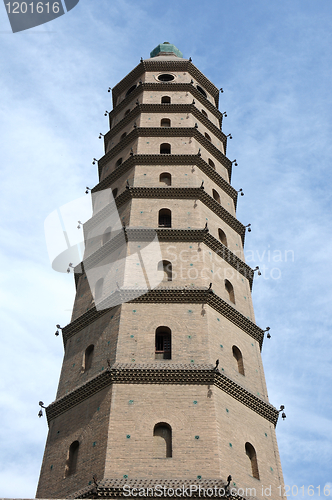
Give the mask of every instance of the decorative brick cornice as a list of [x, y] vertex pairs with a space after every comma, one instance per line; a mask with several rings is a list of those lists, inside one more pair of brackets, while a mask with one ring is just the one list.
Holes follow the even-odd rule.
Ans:
[[[97, 162], [103, 161], [104, 164], [120, 154], [123, 149], [131, 144], [140, 137], [158, 137], [162, 138], [177, 137], [186, 137], [193, 138], [223, 165], [231, 163], [229, 159], [215, 146], [195, 127], [172, 127], [168, 128], [164, 127], [139, 127], [135, 128], [110, 150]], [[104, 138], [106, 147], [106, 135]], [[224, 144], [226, 144], [226, 139]]]
[[[105, 136], [105, 141], [109, 140], [117, 134], [138, 116], [139, 116], [143, 113], [162, 113], [166, 115], [174, 113], [182, 113], [191, 114], [215, 135], [220, 141], [225, 142], [226, 138], [221, 129], [216, 127], [211, 121], [198, 110], [195, 104], [140, 104], [132, 108], [129, 114], [128, 114], [109, 131]], [[221, 124], [223, 115], [219, 119]]]
[[92, 323], [105, 314], [116, 304], [128, 302], [135, 303], [194, 303], [207, 304], [223, 316], [241, 329], [258, 342], [261, 349], [262, 347], [264, 334], [263, 330], [236, 309], [210, 290], [202, 287], [188, 288], [177, 287], [177, 288], [164, 287], [150, 290], [142, 289], [122, 289], [107, 297], [99, 304], [99, 311], [94, 307], [90, 309], [82, 315], [62, 329], [64, 346], [67, 340], [75, 334]]
[[[157, 59], [155, 60], [145, 60], [138, 65], [112, 89], [113, 101], [115, 102], [119, 95], [126, 90], [132, 85], [147, 71], [185, 71], [195, 78], [200, 85], [206, 89], [208, 93], [210, 93], [214, 99], [216, 107], [218, 106], [219, 96], [219, 91], [215, 85], [202, 73], [198, 70], [199, 69], [188, 60], [183, 59], [166, 61]], [[180, 85], [175, 82], [168, 82], [167, 85]], [[156, 83], [156, 85], [166, 85], [162, 81], [161, 83]], [[188, 84], [188, 86], [193, 86], [192, 84]]]
[[46, 410], [48, 422], [110, 385], [117, 384], [129, 384], [204, 385], [215, 386], [275, 425], [279, 414], [275, 407], [255, 395], [219, 371], [215, 370], [211, 364], [203, 365], [177, 364], [170, 363], [164, 364], [159, 362], [148, 364], [124, 363], [115, 363], [96, 376], [87, 381], [82, 385], [49, 405]]
[[[224, 245], [204, 229], [183, 229], [161, 228], [142, 228], [128, 227], [122, 232], [114, 236], [105, 244], [84, 260], [84, 268], [82, 264], [79, 270], [90, 269], [96, 266], [117, 249], [124, 243], [123, 234], [124, 234], [126, 242], [131, 241], [153, 241], [157, 234], [159, 242], [198, 242], [206, 244], [212, 250], [241, 274], [249, 281], [250, 289], [252, 289], [254, 274], [253, 269], [249, 266]], [[75, 279], [76, 287], [79, 278], [83, 273], [75, 273]]]
[[[140, 488], [146, 491], [149, 487], [149, 498], [169, 498], [172, 490], [180, 489], [181, 495], [174, 495], [175, 497], [180, 496], [188, 496], [192, 498], [226, 498], [229, 500], [254, 500], [254, 497], [249, 497], [239, 496], [236, 492], [244, 490], [233, 486], [232, 482], [228, 492], [227, 485], [228, 483], [219, 478], [201, 479], [194, 478], [190, 479], [186, 478], [168, 479], [155, 479], [133, 478], [105, 478], [97, 482], [97, 486], [88, 486], [67, 496], [68, 499], [101, 498], [134, 498], [128, 495], [128, 486], [137, 495]], [[205, 496], [203, 490], [209, 490], [207, 494]], [[187, 493], [183, 494], [183, 488]], [[154, 496], [151, 490], [155, 491]], [[214, 493], [210, 495], [212, 489]], [[193, 490], [195, 485], [196, 491]]]
[[110, 112], [110, 121], [113, 117], [113, 116], [127, 108], [130, 103], [137, 98], [140, 99], [143, 91], [149, 92], [153, 91], [154, 92], [158, 91], [162, 93], [170, 91], [183, 92], [187, 92], [191, 94], [195, 101], [199, 102], [218, 118], [220, 118], [221, 112], [208, 100], [198, 91], [196, 87], [189, 83], [159, 83], [145, 83], [138, 85], [134, 91], [133, 91]]
[[[169, 155], [153, 154], [136, 154], [129, 157], [108, 176], [95, 187], [92, 191], [104, 189], [106, 185], [105, 183], [112, 182], [123, 175], [124, 172], [136, 165], [166, 165], [195, 165], [203, 171], [215, 182], [227, 192], [226, 184], [231, 188], [228, 192], [232, 197], [235, 196], [233, 187], [226, 181], [209, 165], [199, 156], [197, 154], [193, 155], [183, 154], [185, 155], [173, 154]], [[228, 161], [219, 162], [226, 168], [230, 179], [232, 172], [232, 163], [225, 157], [223, 158]], [[104, 157], [98, 161], [99, 178], [101, 176], [102, 170], [107, 163], [108, 162], [102, 161]], [[105, 179], [112, 179], [109, 181]]]
[[[241, 236], [243, 246], [244, 244], [246, 227], [240, 222], [212, 197], [206, 193], [204, 189], [189, 187], [164, 187], [160, 188], [148, 187], [131, 187], [120, 194], [115, 201], [117, 209], [133, 198], [173, 199], [190, 199], [199, 200], [204, 204]], [[84, 224], [84, 229], [88, 232], [100, 222], [106, 219], [114, 209], [113, 204], [110, 204], [100, 211]]]

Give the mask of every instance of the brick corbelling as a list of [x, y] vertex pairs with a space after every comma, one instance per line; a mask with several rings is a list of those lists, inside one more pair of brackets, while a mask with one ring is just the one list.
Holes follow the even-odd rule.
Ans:
[[[180, 164], [181, 165], [194, 165], [198, 167], [220, 187], [228, 194], [231, 196], [234, 201], [236, 207], [238, 195], [237, 191], [207, 163], [198, 155], [165, 155], [155, 154], [153, 155], [139, 154], [137, 155], [129, 156], [123, 163], [112, 172], [102, 181], [97, 184], [91, 191], [94, 192], [107, 188], [116, 180], [122, 176], [128, 170], [138, 165], [149, 165], [153, 164], [157, 166], [164, 165]], [[230, 178], [231, 176], [232, 164], [223, 165], [227, 170]], [[100, 178], [103, 166], [98, 164]]]
[[113, 117], [127, 107], [135, 98], [139, 99], [144, 90], [148, 92], [153, 91], [165, 92], [169, 91], [189, 92], [195, 100], [199, 102], [211, 112], [215, 116], [220, 119], [221, 112], [208, 100], [190, 83], [159, 83], [145, 83], [138, 85], [134, 91], [133, 91], [110, 112], [109, 117], [111, 122]]
[[[219, 91], [215, 85], [188, 60], [182, 59], [177, 60], [164, 61], [158, 60], [145, 60], [138, 65], [127, 75], [112, 89], [113, 99], [117, 99], [119, 95], [132, 85], [136, 81], [147, 71], [187, 71], [211, 94], [215, 101], [216, 106], [218, 106], [219, 96]], [[176, 82], [169, 82], [168, 85], [177, 85]]]
[[151, 71], [155, 70], [161, 71], [165, 71], [166, 69], [170, 71], [187, 71], [203, 86], [212, 96], [215, 100], [216, 106], [218, 106], [219, 93], [219, 89], [193, 64], [189, 60], [185, 61], [157, 61], [148, 60], [143, 62], [145, 71]]
[[62, 329], [63, 341], [64, 346], [66, 346], [67, 340], [77, 332], [82, 330], [98, 319], [105, 314], [109, 313], [109, 309], [103, 309], [97, 311], [95, 307], [93, 307], [87, 311]]
[[178, 289], [165, 288], [161, 289], [156, 288], [156, 289], [151, 290], [135, 299], [131, 300], [129, 295], [130, 291], [128, 290], [121, 291], [123, 298], [129, 300], [123, 300], [123, 302], [144, 303], [152, 302], [156, 303], [161, 302], [165, 303], [169, 302], [196, 303], [205, 303], [214, 309], [248, 334], [257, 341], [261, 348], [264, 335], [263, 330], [243, 315], [220, 297], [207, 289], [201, 289], [197, 288], [193, 289], [186, 289], [182, 288]]
[[[248, 280], [250, 284], [250, 290], [252, 287], [254, 272], [252, 269], [225, 246], [204, 229], [182, 229], [160, 228], [144, 228], [126, 227], [124, 233], [126, 242], [131, 241], [147, 241], [152, 242], [157, 235], [160, 242], [168, 241], [171, 242], [200, 242], [204, 243], [215, 252]], [[84, 260], [84, 268], [82, 263], [80, 268], [83, 272], [75, 273], [75, 283], [77, 288], [78, 279], [82, 276], [86, 269], [90, 269], [99, 264], [104, 258], [124, 244], [123, 233], [119, 233], [114, 237], [92, 254]]]
[[48, 422], [85, 400], [97, 392], [112, 384], [148, 384], [171, 385], [214, 385], [276, 426], [279, 413], [275, 407], [261, 399], [222, 373], [214, 369], [212, 365], [167, 364], [157, 363], [147, 364], [125, 363], [115, 363], [110, 367], [106, 368], [103, 372], [87, 381], [82, 385], [49, 405], [46, 410]]
[[[170, 489], [174, 490], [178, 488], [188, 490], [188, 496], [195, 498], [201, 498], [203, 495], [203, 489], [208, 490], [210, 487], [213, 491], [217, 490], [217, 496], [213, 495], [208, 498], [224, 498], [222, 489], [226, 492], [225, 499], [234, 500], [254, 500], [254, 497], [248, 497], [240, 496], [235, 493], [239, 490], [232, 485], [232, 496], [226, 489], [228, 483], [219, 478], [202, 479], [198, 480], [196, 477], [191, 479], [186, 478], [182, 479], [157, 479], [129, 478], [125, 479], [121, 478], [105, 478], [97, 482], [97, 486], [88, 486], [67, 496], [68, 499], [89, 498], [129, 498], [124, 495], [124, 487], [128, 485], [130, 489], [137, 488], [151, 489], [156, 490], [157, 487], [166, 488], [166, 492]], [[169, 498], [169, 495], [165, 497], [164, 494], [155, 495], [156, 498]], [[196, 492], [189, 490], [192, 485], [198, 487]], [[148, 496], [153, 498], [152, 493]]]
[[[200, 188], [184, 187], [185, 188], [171, 187], [154, 188], [152, 187], [131, 187], [120, 194], [115, 201], [117, 208], [119, 208], [133, 198], [175, 199], [190, 199], [199, 200], [204, 204], [241, 236], [241, 237], [244, 246], [245, 234], [245, 226], [241, 223], [213, 198], [205, 192], [205, 190]], [[84, 227], [87, 232], [94, 227], [100, 222], [108, 217], [111, 211], [114, 210], [113, 204], [108, 205], [85, 223]]]
[[[167, 114], [176, 113], [190, 113], [201, 122], [217, 137], [223, 142], [225, 142], [225, 134], [218, 128], [196, 108], [195, 104], [138, 104], [119, 122], [105, 135], [105, 139], [109, 140], [114, 136], [136, 117], [143, 113], [163, 113]], [[222, 114], [220, 119], [221, 121], [223, 116]]]
[[[194, 288], [188, 289], [179, 287], [177, 288], [157, 288], [148, 291], [145, 289], [122, 289], [107, 297], [99, 304], [99, 311], [94, 307], [90, 309], [85, 313], [62, 329], [63, 341], [65, 346], [68, 339], [76, 333], [95, 321], [101, 316], [108, 312], [114, 305], [114, 299], [116, 304], [128, 302], [135, 303], [194, 303], [207, 304], [245, 332], [259, 343], [261, 349], [262, 347], [264, 335], [263, 330], [243, 315], [232, 306], [211, 291], [204, 288]], [[136, 296], [140, 293], [139, 297]]]
[[[136, 127], [128, 134], [123, 139], [104, 155], [104, 158], [108, 161], [120, 154], [122, 150], [140, 137], [158, 137], [162, 138], [177, 137], [192, 137], [197, 140], [202, 147], [203, 147], [221, 163], [225, 165], [226, 160], [231, 163], [222, 152], [207, 139], [203, 135], [196, 127], [172, 127], [168, 128], [164, 127]], [[107, 137], [107, 133], [104, 138], [106, 147]], [[225, 145], [226, 143], [226, 135], [225, 137]]]

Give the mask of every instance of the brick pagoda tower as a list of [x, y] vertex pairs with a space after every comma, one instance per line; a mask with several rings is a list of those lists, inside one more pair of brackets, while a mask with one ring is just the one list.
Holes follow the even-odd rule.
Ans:
[[[37, 494], [37, 498], [59, 498], [134, 497], [140, 488], [161, 486], [166, 497], [168, 488], [192, 488], [192, 495], [209, 488], [207, 496], [220, 497], [223, 487], [232, 498], [249, 497], [280, 499], [283, 480], [275, 433], [278, 411], [269, 403], [261, 358], [264, 331], [255, 324], [251, 293], [254, 272], [244, 261], [243, 247], [246, 227], [236, 219], [237, 192], [231, 185], [232, 162], [226, 157], [227, 136], [221, 131], [223, 114], [218, 110], [219, 90], [173, 45], [164, 42], [113, 88], [113, 109], [109, 114], [110, 129], [105, 136], [105, 154], [98, 162], [100, 180], [93, 190], [93, 217], [83, 225], [86, 248], [83, 262], [75, 268], [76, 295], [71, 323], [62, 330], [65, 353], [56, 400], [46, 408], [49, 430]], [[156, 281], [146, 265], [147, 260], [153, 266]]]

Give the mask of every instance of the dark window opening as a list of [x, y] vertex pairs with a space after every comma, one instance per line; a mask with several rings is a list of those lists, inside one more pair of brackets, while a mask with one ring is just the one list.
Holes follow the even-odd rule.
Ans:
[[119, 158], [116, 162], [115, 167], [119, 167], [122, 163], [122, 158]]
[[89, 345], [85, 351], [83, 364], [83, 368], [84, 372], [85, 372], [91, 368], [92, 364], [93, 355], [94, 351], [94, 345], [91, 344], [90, 347]]
[[172, 266], [171, 262], [167, 261], [168, 260], [163, 260], [158, 263], [158, 271], [162, 271], [164, 272], [164, 276], [163, 281], [172, 281]]
[[118, 191], [118, 188], [115, 188], [112, 192], [113, 198], [115, 199], [117, 195]]
[[219, 193], [215, 190], [213, 188], [212, 192], [214, 200], [218, 202], [220, 204], [221, 202]]
[[126, 116], [130, 113], [130, 109], [127, 109], [124, 115], [125, 116]]
[[134, 91], [137, 85], [136, 84], [131, 87], [129, 89], [126, 94], [126, 97], [132, 92]]
[[127, 133], [125, 132], [121, 135], [120, 140], [121, 141], [126, 137]]
[[207, 117], [208, 117], [208, 116], [205, 110], [203, 108], [201, 111], [204, 116]]
[[160, 174], [160, 176], [159, 181], [169, 186], [171, 185], [171, 174], [166, 172], [164, 172]]
[[257, 458], [255, 449], [254, 448], [248, 441], [246, 444], [245, 442], [245, 450], [251, 464], [251, 469], [253, 477], [257, 479], [260, 479], [259, 474]]
[[228, 294], [229, 298], [230, 301], [235, 304], [235, 297], [233, 285], [226, 279], [225, 282], [225, 288]]
[[172, 457], [172, 429], [168, 424], [164, 423], [159, 423], [155, 425], [153, 433], [154, 454], [155, 458], [168, 458]]
[[165, 119], [162, 119], [160, 124], [162, 128], [163, 127], [171, 127], [171, 120], [167, 118], [163, 118]]
[[158, 80], [161, 81], [166, 82], [174, 80], [174, 76], [170, 74], [162, 74], [158, 76]]
[[167, 143], [164, 143], [160, 145], [160, 154], [171, 154], [171, 145]]
[[69, 448], [68, 455], [65, 468], [65, 477], [67, 477], [75, 473], [76, 472], [77, 464], [78, 453], [79, 447], [79, 443], [78, 441], [74, 441], [70, 446]]
[[208, 163], [211, 167], [215, 169], [215, 165], [213, 161], [209, 158], [208, 161]]
[[196, 86], [198, 87], [196, 87], [199, 92], [206, 98], [207, 98], [207, 95], [204, 89], [198, 85]]
[[233, 345], [232, 349], [233, 355], [235, 359], [237, 362], [237, 367], [240, 374], [245, 375], [244, 369], [243, 358], [242, 354], [239, 348], [238, 347]]
[[158, 226], [161, 227], [166, 227], [170, 228], [171, 226], [171, 210], [167, 209], [161, 209], [159, 212], [159, 217]]
[[223, 230], [219, 228], [218, 231], [219, 238], [221, 242], [221, 243], [227, 247], [227, 239], [226, 235]]
[[171, 98], [168, 96], [163, 96], [161, 100], [161, 103], [171, 103]]
[[211, 136], [210, 138], [209, 134], [205, 133], [204, 136], [205, 134], [205, 138], [211, 142]]
[[161, 326], [156, 329], [155, 340], [155, 359], [171, 359], [171, 330], [167, 327]]

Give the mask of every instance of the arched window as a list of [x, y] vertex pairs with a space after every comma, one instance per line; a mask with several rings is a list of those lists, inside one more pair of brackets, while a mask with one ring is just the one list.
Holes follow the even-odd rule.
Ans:
[[163, 260], [158, 263], [158, 271], [163, 271], [164, 273], [164, 277], [163, 281], [172, 281], [172, 266], [171, 262], [167, 261], [168, 260]]
[[171, 145], [167, 143], [164, 143], [160, 145], [160, 154], [171, 154]]
[[196, 87], [199, 92], [206, 98], [207, 98], [207, 95], [204, 89], [198, 85], [196, 86], [198, 87]]
[[111, 238], [111, 233], [112, 229], [113, 228], [109, 227], [104, 231], [103, 236], [102, 243], [103, 245], [107, 243]]
[[223, 230], [219, 228], [218, 231], [219, 238], [221, 242], [221, 243], [227, 247], [227, 239], [226, 235]]
[[171, 359], [171, 331], [168, 327], [163, 326], [156, 328], [155, 339], [155, 359]]
[[235, 298], [233, 285], [226, 279], [225, 280], [225, 288], [228, 294], [229, 298], [230, 301], [235, 304]]
[[237, 363], [237, 367], [240, 374], [245, 375], [244, 369], [243, 358], [242, 354], [240, 350], [237, 346], [233, 345], [232, 349], [233, 355]]
[[166, 172], [164, 172], [160, 174], [160, 176], [159, 181], [165, 184], [166, 185], [170, 186], [171, 184], [171, 174]]
[[122, 163], [122, 158], [119, 158], [116, 162], [115, 167], [119, 167]]
[[115, 188], [112, 192], [113, 198], [115, 199], [117, 195], [118, 191], [118, 188]]
[[83, 364], [83, 371], [85, 372], [91, 368], [92, 364], [93, 355], [94, 351], [94, 345], [92, 344], [86, 348], [84, 355]]
[[126, 93], [126, 97], [132, 92], [134, 91], [137, 85], [136, 84], [134, 85], [128, 89], [128, 91]]
[[103, 287], [104, 279], [102, 278], [101, 278], [96, 282], [95, 287], [95, 302], [97, 302], [102, 299]]
[[161, 227], [171, 227], [171, 210], [167, 209], [161, 209], [159, 212], [159, 217], [158, 226]]
[[203, 109], [202, 108], [201, 112], [205, 117], [209, 117], [208, 116], [205, 110]]
[[171, 120], [168, 118], [162, 118], [164, 119], [160, 120], [160, 126], [163, 127], [170, 127], [171, 125]]
[[254, 448], [249, 442], [245, 442], [245, 450], [248, 457], [250, 461], [251, 465], [252, 476], [257, 479], [260, 479], [259, 474], [257, 458], [255, 449]]
[[171, 103], [171, 98], [168, 96], [162, 96], [161, 103]]
[[75, 473], [76, 471], [78, 454], [79, 446], [79, 441], [75, 441], [70, 445], [69, 449], [66, 462], [65, 469], [65, 477], [67, 477]]
[[132, 110], [128, 109], [127, 109], [124, 114], [124, 116], [127, 116], [130, 112]]
[[220, 204], [221, 202], [219, 193], [215, 190], [213, 188], [212, 192], [214, 200], [218, 202]]
[[205, 138], [211, 142], [211, 136], [210, 138], [209, 134], [205, 133], [204, 136], [205, 134]]
[[215, 164], [209, 157], [208, 162], [208, 164], [213, 168], [215, 169]]
[[172, 457], [172, 430], [170, 426], [166, 423], [161, 422], [155, 425], [154, 429], [153, 434], [154, 454], [155, 458], [168, 458]]
[[121, 135], [120, 140], [121, 141], [126, 137], [127, 133], [125, 132]]

